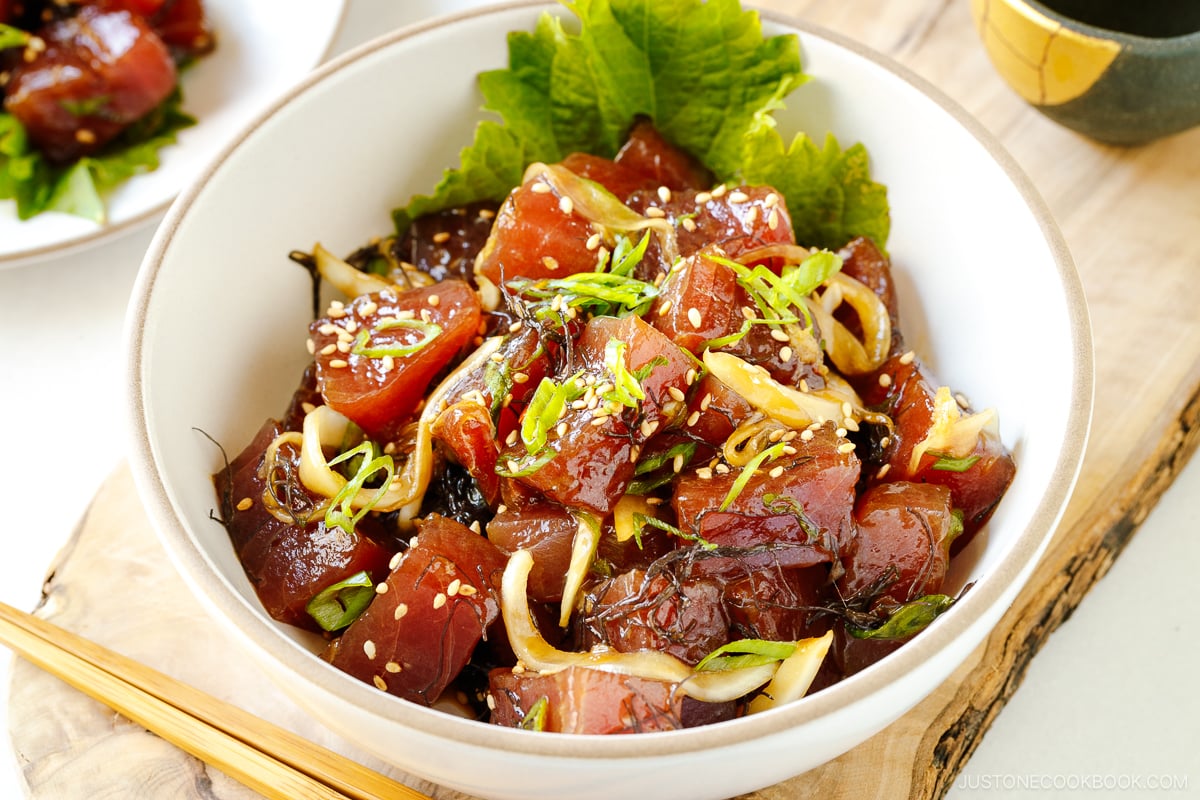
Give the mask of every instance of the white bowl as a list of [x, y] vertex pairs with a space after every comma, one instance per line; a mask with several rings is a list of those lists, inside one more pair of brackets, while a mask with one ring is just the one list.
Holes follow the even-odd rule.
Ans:
[[1030, 572], [1060, 518], [1079, 468], [1090, 418], [1093, 374], [1089, 323], [1079, 280], [1059, 233], [1033, 188], [998, 144], [957, 106], [918, 78], [862, 47], [787, 19], [764, 15], [767, 33], [799, 31], [806, 71], [815, 79], [789, 98], [784, 131], [802, 119], [818, 142], [829, 129], [845, 144], [862, 140], [869, 149], [876, 178], [888, 185], [893, 212], [893, 254], [907, 337], [942, 379], [1000, 413], [1002, 435], [1018, 461], [1016, 480], [988, 526], [958, 561], [952, 581], [974, 588], [914, 641], [874, 666], [822, 692], [770, 712], [707, 727], [665, 733], [610, 737], [555, 735], [498, 728], [409, 704], [354, 680], [313, 655], [314, 641], [267, 618], [239, 564], [224, 529], [208, 516], [216, 501], [210, 480], [221, 458], [199, 428], [236, 452], [266, 417], [280, 414], [308, 357], [303, 343], [309, 315], [309, 278], [286, 260], [288, 251], [320, 242], [343, 253], [390, 229], [389, 210], [431, 187], [469, 139], [481, 105], [474, 75], [506, 64], [505, 30], [530, 30], [545, 6], [519, 5], [470, 14], [393, 33], [320, 69], [244, 133], [173, 206], [154, 240], [136, 286], [128, 321], [134, 468], [144, 501], [172, 559], [195, 592], [295, 700], [335, 732], [411, 773], [474, 795], [495, 798], [720, 798], [777, 782], [833, 758], [882, 729], [944, 681], [994, 626]]

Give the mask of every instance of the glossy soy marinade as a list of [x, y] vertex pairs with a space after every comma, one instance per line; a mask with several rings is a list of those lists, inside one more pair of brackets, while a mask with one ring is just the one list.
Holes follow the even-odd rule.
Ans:
[[533, 164], [502, 204], [482, 203], [419, 217], [403, 236], [369, 244], [342, 261], [320, 248], [302, 259], [347, 295], [321, 311], [309, 331], [313, 362], [288, 410], [217, 475], [222, 518], [266, 609], [279, 620], [323, 633], [332, 664], [390, 694], [511, 725], [548, 731], [610, 733], [672, 729], [759, 711], [858, 672], [910, 638], [954, 601], [940, 592], [951, 554], [980, 529], [1011, 480], [1015, 466], [998, 437], [994, 412], [975, 413], [964, 398], [939, 385], [904, 344], [887, 256], [866, 237], [827, 251], [796, 243], [786, 197], [771, 185], [723, 184], [643, 121], [613, 159], [575, 153], [553, 164]]

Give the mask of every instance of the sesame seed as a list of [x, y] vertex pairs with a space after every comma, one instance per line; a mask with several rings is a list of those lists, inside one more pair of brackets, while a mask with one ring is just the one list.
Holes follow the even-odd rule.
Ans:
[[456, 578], [447, 585], [446, 594], [452, 597], [458, 594], [462, 585], [461, 579]]
[[687, 317], [693, 328], [699, 329], [702, 324], [702, 320], [700, 312], [694, 307], [690, 307], [687, 312]]
[[790, 338], [785, 330], [777, 328], [773, 328], [770, 332], [771, 337], [776, 341], [785, 342], [789, 342]]
[[785, 445], [782, 452], [786, 455], [796, 455], [798, 451], [795, 447]]
[[500, 352], [496, 352], [491, 355], [491, 360], [497, 363], [501, 363], [505, 361], [505, 355]]
[[712, 189], [710, 193], [713, 198], [719, 198], [725, 195], [727, 188], [723, 183]]
[[914, 361], [915, 357], [915, 352], [911, 350], [902, 355], [899, 359], [899, 362], [904, 365], [909, 365]]
[[877, 471], [876, 476], [877, 479], [883, 479], [887, 474], [890, 470], [891, 465], [890, 463], [886, 463]]
[[741, 191], [735, 191], [729, 194], [729, 201], [732, 203], [743, 203], [749, 200], [749, 196], [745, 193]]
[[389, 562], [389, 570], [393, 570], [398, 567], [403, 558], [403, 553], [398, 552], [392, 556]]
[[331, 306], [327, 312], [327, 316], [334, 319], [339, 319], [346, 316], [345, 308], [340, 306], [336, 307]]
[[379, 689], [386, 692], [388, 687], [386, 683], [382, 677], [378, 675], [374, 675], [372, 678], [374, 685]]
[[542, 194], [548, 193], [552, 191], [551, 185], [541, 181], [536, 181], [531, 187], [531, 191], [535, 193]]
[[713, 475], [712, 469], [705, 467], [697, 469], [696, 473], [698, 477], [702, 479], [707, 480], [711, 479]]
[[515, 384], [522, 384], [526, 383], [530, 380], [530, 376], [526, 373], [521, 372], [517, 372], [512, 375], [512, 379]]
[[96, 137], [94, 132], [86, 128], [80, 128], [75, 131], [75, 139], [82, 144], [92, 144], [96, 142]]
[[880, 448], [885, 449], [890, 446], [891, 440], [889, 436], [885, 436], [880, 439], [879, 444]]
[[672, 386], [668, 388], [668, 392], [672, 399], [681, 402], [687, 397], [684, 392], [677, 387]]
[[841, 454], [847, 454], [855, 450], [855, 443], [847, 441], [841, 444], [837, 448], [837, 452]]
[[489, 693], [486, 697], [486, 703], [489, 710], [494, 711], [496, 707], [496, 703], [495, 699], [493, 695]]
[[777, 229], [779, 224], [779, 217], [778, 210], [772, 207], [767, 219], [768, 228], [773, 231]]
[[784, 434], [784, 429], [776, 429], [771, 431], [768, 435], [768, 440], [773, 443], [779, 442]]
[[458, 595], [463, 596], [473, 596], [477, 594], [477, 591], [476, 587], [470, 584], [464, 584], [459, 589]]
[[700, 405], [700, 409], [703, 411], [707, 411], [712, 400], [712, 394], [707, 392], [702, 399]]
[[748, 226], [752, 226], [756, 224], [759, 214], [759, 210], [757, 206], [752, 206], [746, 214], [745, 221]]
[[663, 218], [667, 215], [664, 210], [658, 207], [648, 207], [645, 212], [645, 216], [651, 218]]
[[799, 387], [802, 393], [809, 393], [810, 389], [809, 385], [806, 379], [800, 379]]
[[890, 387], [892, 383], [892, 378], [890, 374], [886, 373], [881, 373], [878, 378], [878, 382], [881, 387], [886, 388]]
[[505, 443], [508, 446], [513, 446], [516, 442], [518, 437], [518, 433], [515, 429], [506, 436]]
[[670, 202], [672, 195], [669, 187], [665, 186], [659, 186], [657, 190], [657, 194], [662, 203], [666, 203]]
[[382, 595], [387, 593], [389, 589], [387, 582], [382, 582], [376, 585], [375, 590], [376, 594]]
[[685, 376], [685, 380], [686, 384], [690, 386], [695, 382], [697, 375], [695, 368], [689, 368]]
[[508, 327], [508, 331], [511, 333], [515, 333], [521, 330], [523, 326], [523, 322], [519, 321], [512, 322]]
[[405, 309], [397, 312], [395, 315], [396, 318], [402, 320], [410, 320], [415, 318], [416, 314], [413, 310], [409, 309]]
[[698, 226], [691, 217], [685, 217], [679, 222], [685, 230], [689, 232], [695, 232]]
[[714, 467], [714, 471], [718, 474], [723, 475], [727, 474], [731, 471], [728, 465], [724, 463], [719, 463]]
[[682, 452], [673, 458], [672, 465], [672, 469], [674, 473], [679, 473], [682, 469], [684, 465], [684, 458]]
[[439, 244], [442, 244], [446, 242], [450, 239], [450, 233], [445, 231], [436, 233], [432, 238], [432, 242]]
[[698, 410], [692, 412], [689, 416], [687, 420], [687, 426], [691, 427], [692, 426], [696, 425], [700, 418], [701, 414], [702, 413]]
[[396, 607], [394, 611], [394, 620], [400, 620], [407, 614], [408, 610], [407, 604], [403, 603], [399, 603]]
[[400, 664], [394, 661], [389, 661], [385, 666], [386, 671], [393, 674], [401, 672], [402, 668]]
[[432, 605], [434, 609], [439, 609], [445, 605], [447, 601], [447, 597], [445, 593], [440, 592], [435, 595]]
[[769, 471], [768, 475], [772, 478], [777, 478], [781, 477], [784, 471], [784, 467], [781, 465], [775, 467]]
[[712, 194], [708, 192], [698, 192], [694, 199], [697, 204], [700, 205], [706, 204], [712, 200]]
[[566, 422], [560, 422], [556, 427], [556, 433], [559, 438], [562, 438], [566, 436], [568, 430], [568, 426]]
[[481, 534], [482, 530], [480, 523], [478, 519], [472, 521], [471, 525], [468, 526], [468, 529], [477, 534]]
[[310, 338], [306, 338], [306, 349], [309, 354], [315, 354], [315, 342]]
[[842, 427], [836, 428], [835, 435], [839, 438], [843, 438], [846, 436], [847, 432], [846, 428]]
[[671, 299], [665, 299], [660, 305], [658, 310], [660, 314], [666, 315], [672, 306], [673, 302]]
[[363, 318], [373, 315], [378, 311], [378, 305], [373, 301], [368, 301], [358, 306], [357, 311], [358, 315]]
[[807, 429], [800, 434], [800, 439], [806, 442], [811, 441], [814, 437], [814, 433], [811, 429]]
[[248, 497], [244, 497], [236, 506], [237, 510], [241, 511], [245, 511], [249, 509], [253, 506], [253, 502], [252, 498]]
[[389, 355], [384, 355], [381, 360], [381, 368], [385, 373], [393, 370], [395, 365], [395, 360], [393, 356]]
[[545, 268], [551, 271], [554, 271], [558, 269], [559, 265], [556, 259], [551, 256], [544, 256], [541, 260], [541, 262]]
[[642, 449], [638, 446], [633, 446], [630, 451], [629, 460], [630, 463], [636, 463], [639, 457]]
[[610, 419], [610, 415], [603, 415], [601, 416], [597, 416], [592, 419], [590, 423], [593, 426], [599, 426], [604, 424]]
[[601, 233], [594, 233], [586, 240], [586, 248], [589, 250], [595, 250], [601, 243]]
[[768, 208], [773, 208], [779, 203], [779, 197], [776, 193], [772, 192], [764, 198], [764, 206]]
[[574, 208], [572, 199], [568, 196], [562, 196], [559, 201], [559, 208], [562, 213], [568, 215], [573, 213]]
[[747, 320], [751, 320], [755, 319], [755, 313], [753, 309], [748, 306], [742, 306], [741, 309], [742, 316]]
[[970, 405], [969, 401], [966, 396], [960, 393], [956, 393], [954, 396], [955, 401], [960, 408], [964, 410], [968, 409]]
[[779, 357], [783, 363], [789, 363], [793, 357], [793, 352], [790, 346], [784, 346], [779, 351]]
[[348, 362], [343, 359], [333, 359], [329, 361], [329, 367], [334, 368], [344, 368], [348, 366]]
[[495, 212], [489, 209], [481, 209], [478, 213], [478, 218], [484, 220], [490, 220], [494, 218]]
[[324, 323], [317, 328], [318, 332], [324, 335], [329, 335], [334, 334], [338, 330], [337, 326], [331, 323]]
[[853, 406], [848, 401], [844, 401], [841, 407], [842, 415], [845, 417], [853, 417]]
[[368, 639], [363, 644], [363, 651], [369, 660], [374, 660], [376, 656], [376, 647], [374, 641]]
[[651, 437], [660, 424], [656, 421], [644, 420], [640, 426], [640, 431], [645, 438]]
[[440, 297], [436, 294], [431, 294], [427, 299], [428, 306], [435, 307], [439, 306], [440, 302]]
[[798, 432], [794, 430], [789, 430], [791, 431], [786, 432], [780, 440], [786, 443], [792, 441], [798, 436]]
[[337, 343], [331, 343], [321, 348], [320, 353], [322, 355], [330, 355], [337, 351]]
[[432, 316], [428, 308], [422, 308], [420, 312], [420, 316], [423, 322], [428, 323], [432, 321]]

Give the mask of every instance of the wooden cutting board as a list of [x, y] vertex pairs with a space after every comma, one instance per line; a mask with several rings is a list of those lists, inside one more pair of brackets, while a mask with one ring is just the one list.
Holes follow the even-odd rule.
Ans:
[[[1193, 319], [1200, 302], [1200, 239], [1191, 231], [1200, 219], [1200, 129], [1133, 150], [1100, 146], [1058, 127], [1025, 105], [995, 74], [978, 43], [966, 2], [932, 0], [886, 3], [876, 0], [770, 0], [759, 4], [839, 31], [895, 58], [949, 94], [998, 136], [1043, 194], [1060, 225], [1080, 270], [1094, 325], [1097, 379], [1093, 428], [1078, 487], [1048, 553], [998, 629], [941, 688], [888, 729], [829, 765], [746, 798], [770, 800], [808, 796], [835, 798], [934, 798], [945, 793], [1004, 703], [1018, 687], [1032, 656], [1110, 566], [1197, 444], [1200, 419], [1200, 327]], [[40, 614], [376, 767], [381, 764], [321, 730], [270, 685], [199, 608], [179, 582], [141, 512], [127, 470], [121, 469], [103, 488], [77, 534], [52, 568]], [[10, 720], [12, 740], [34, 798], [244, 798], [252, 794], [21, 661], [14, 666]], [[440, 800], [462, 795], [413, 782]]]

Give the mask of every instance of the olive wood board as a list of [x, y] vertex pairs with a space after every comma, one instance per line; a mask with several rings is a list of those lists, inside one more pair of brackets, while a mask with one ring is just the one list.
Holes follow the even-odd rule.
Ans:
[[[1076, 260], [1090, 309], [1095, 342], [1096, 392], [1091, 435], [1077, 486], [1058, 531], [1028, 584], [991, 635], [939, 689], [884, 731], [825, 766], [742, 799], [771, 800], [808, 796], [831, 798], [935, 798], [945, 794], [1047, 638], [1108, 569], [1200, 441], [1200, 329], [1193, 312], [1200, 304], [1200, 239], [1191, 230], [1200, 218], [1200, 129], [1131, 150], [1099, 145], [1053, 124], [1026, 105], [997, 77], [982, 49], [964, 0], [775, 0], [757, 4], [836, 31], [891, 56], [959, 102], [1000, 139], [1044, 197]], [[111, 476], [48, 577], [39, 614], [386, 772], [382, 764], [322, 730], [273, 687], [205, 614], [176, 576], [141, 510], [126, 467]], [[12, 741], [32, 798], [244, 798], [252, 793], [20, 660], [14, 663], [9, 714]], [[439, 800], [463, 798], [460, 794], [399, 776]]]

